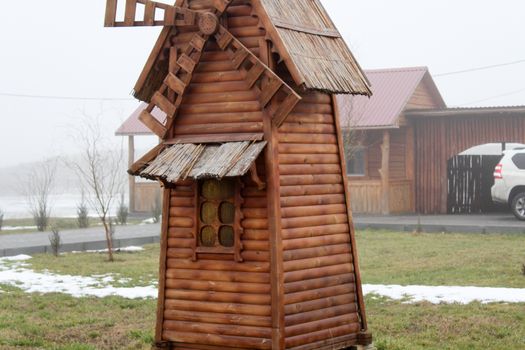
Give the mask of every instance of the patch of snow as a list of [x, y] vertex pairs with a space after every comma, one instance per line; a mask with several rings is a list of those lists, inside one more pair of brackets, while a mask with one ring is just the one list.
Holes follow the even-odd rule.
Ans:
[[37, 228], [37, 226], [3, 226], [2, 229], [2, 231], [11, 231], [28, 230], [36, 230]]
[[149, 219], [144, 219], [141, 223], [140, 225], [153, 224], [155, 224], [156, 223], [154, 218], [147, 218]]
[[505, 302], [510, 303], [525, 303], [525, 289], [513, 288], [470, 287], [450, 286], [424, 286], [412, 285], [408, 286], [392, 285], [373, 285], [365, 284], [363, 287], [363, 294], [375, 294], [397, 300], [402, 300], [407, 299], [409, 303], [427, 301], [434, 304], [445, 303], [452, 303], [467, 304], [477, 301], [483, 303]]
[[[62, 293], [70, 295], [74, 297], [87, 297], [92, 296], [97, 297], [118, 296], [130, 299], [149, 298], [157, 298], [157, 287], [153, 285], [142, 287], [114, 287], [108, 283], [114, 282], [114, 277], [108, 274], [88, 277], [68, 275], [61, 275], [48, 272], [36, 272], [25, 267], [24, 261], [31, 258], [30, 256], [19, 256], [0, 259], [0, 284], [10, 285], [19, 288], [25, 292], [30, 293]], [[5, 264], [10, 261], [12, 264]]]
[[[129, 247], [119, 248], [114, 248], [113, 251], [116, 252], [135, 252], [144, 251], [144, 247], [130, 246]], [[106, 249], [96, 250], [76, 251], [75, 251], [70, 252], [73, 254], [88, 253], [104, 253], [108, 252], [108, 251], [107, 247]]]
[[3, 261], [25, 261], [31, 259], [32, 257], [28, 255], [18, 255], [16, 256], [4, 257], [0, 258], [0, 263]]

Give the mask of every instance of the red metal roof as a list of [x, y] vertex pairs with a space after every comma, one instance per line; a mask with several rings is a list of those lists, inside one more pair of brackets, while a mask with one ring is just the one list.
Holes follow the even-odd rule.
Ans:
[[[115, 134], [118, 136], [143, 135], [154, 135], [139, 119], [141, 112], [147, 107], [147, 103], [141, 103], [137, 108], [131, 115], [118, 129]], [[155, 107], [152, 112], [153, 116], [160, 121], [164, 121], [167, 115], [159, 109]]]
[[[429, 80], [435, 89], [437, 96], [445, 107], [440, 95], [426, 67], [414, 67], [410, 68], [381, 69], [377, 70], [364, 70], [372, 85], [373, 96], [370, 98], [358, 95], [337, 95], [338, 104], [343, 127], [350, 126], [361, 129], [382, 128], [393, 128], [398, 127], [398, 119], [418, 86], [425, 77]], [[133, 113], [121, 126], [116, 132], [117, 136], [140, 135], [152, 135], [151, 131], [137, 118], [146, 107], [146, 103], [141, 103]], [[152, 114], [159, 120], [165, 120], [165, 113], [155, 108]]]
[[[342, 127], [349, 126], [360, 129], [383, 128], [393, 128], [398, 127], [398, 119], [418, 86], [426, 76], [427, 76], [435, 87], [427, 67], [413, 67], [411, 68], [383, 69], [377, 70], [366, 70], [365, 72], [371, 84], [373, 94], [370, 98], [363, 96], [341, 95], [337, 96], [341, 119]], [[436, 92], [442, 102], [436, 87]]]

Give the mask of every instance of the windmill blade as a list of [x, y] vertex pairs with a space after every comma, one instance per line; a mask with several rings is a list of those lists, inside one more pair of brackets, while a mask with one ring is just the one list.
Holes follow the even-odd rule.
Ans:
[[283, 124], [287, 117], [295, 107], [301, 98], [291, 87], [276, 74], [262, 61], [229, 32], [225, 27], [219, 26], [218, 32], [214, 35], [219, 47], [228, 53], [233, 63], [235, 69], [240, 69], [245, 71], [245, 80], [250, 88], [255, 88], [259, 90], [259, 100], [263, 108], [268, 108], [269, 112], [274, 124], [279, 127]]
[[221, 16], [233, 2], [233, 0], [212, 0], [212, 4], [215, 8], [216, 10], [216, 14], [219, 16]]
[[[175, 47], [170, 48], [169, 66], [168, 73], [159, 89], [154, 94], [149, 104], [139, 117], [142, 122], [160, 138], [165, 138], [166, 134], [173, 124], [180, 106], [182, 102], [182, 98], [192, 78], [195, 69], [201, 58], [204, 48], [209, 36], [201, 32], [196, 32], [183, 52], [179, 55]], [[164, 123], [157, 120], [151, 113], [155, 107], [163, 111], [167, 116]]]
[[[105, 27], [124, 27], [147, 26], [186, 26], [195, 25], [198, 13], [183, 7], [178, 7], [154, 1], [146, 0], [125, 0], [125, 7], [123, 21], [117, 21], [117, 12], [118, 0], [107, 0], [106, 4]], [[143, 18], [137, 19], [137, 14], [143, 12]]]

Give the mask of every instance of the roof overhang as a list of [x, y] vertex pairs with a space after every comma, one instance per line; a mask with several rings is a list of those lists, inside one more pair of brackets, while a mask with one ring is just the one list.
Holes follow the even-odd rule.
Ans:
[[128, 171], [132, 175], [138, 176], [148, 179], [174, 184], [187, 179], [199, 180], [204, 179], [221, 179], [227, 177], [237, 177], [246, 175], [267, 144], [267, 141], [244, 141], [240, 142], [210, 143], [203, 144], [187, 143], [170, 144], [166, 143], [160, 144], [133, 165]]
[[510, 106], [508, 107], [486, 107], [464, 108], [427, 109], [425, 110], [409, 110], [405, 111], [405, 116], [408, 118], [436, 118], [459, 117], [493, 116], [521, 116], [525, 117], [525, 106]]

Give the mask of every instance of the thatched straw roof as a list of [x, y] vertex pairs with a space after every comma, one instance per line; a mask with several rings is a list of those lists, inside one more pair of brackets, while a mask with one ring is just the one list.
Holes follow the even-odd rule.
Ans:
[[137, 175], [149, 179], [172, 183], [176, 183], [181, 180], [190, 179], [198, 180], [206, 178], [221, 179], [225, 177], [236, 177], [245, 175], [266, 145], [266, 142], [232, 142], [220, 144], [178, 144], [166, 146], [162, 151], [151, 153], [151, 159], [142, 160], [140, 165], [129, 170], [132, 175]]
[[[371, 95], [368, 81], [348, 47], [329, 17], [319, 0], [251, 0], [254, 12], [261, 20], [276, 51], [284, 61], [296, 84], [307, 89], [336, 94], [346, 94]], [[161, 33], [134, 89], [134, 96], [140, 100], [149, 102], [154, 92], [159, 88], [167, 73], [168, 63], [163, 53], [170, 44], [169, 38], [176, 34], [176, 29], [165, 27]]]
[[308, 89], [318, 90], [331, 93], [371, 95], [369, 84], [366, 77], [324, 8], [319, 0], [253, 0], [255, 6], [259, 1], [269, 20], [264, 24], [273, 26], [272, 30], [266, 27], [280, 54], [298, 85], [303, 85]]

